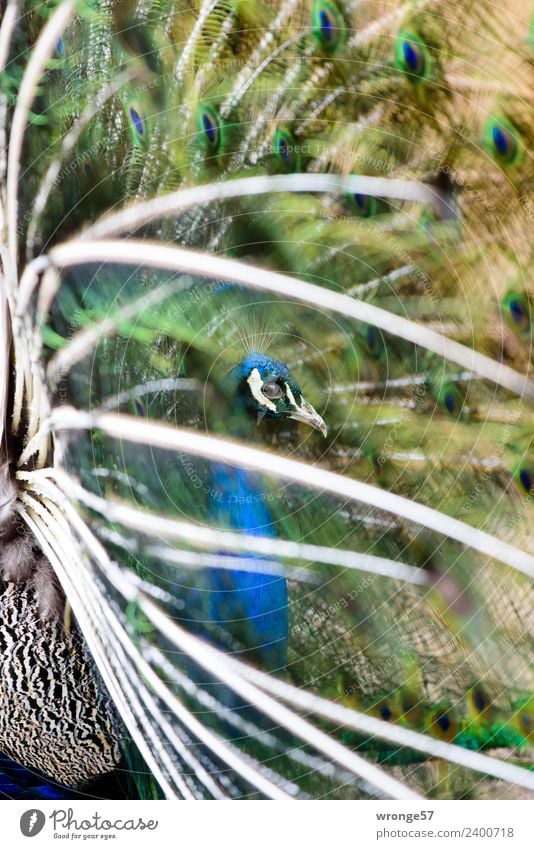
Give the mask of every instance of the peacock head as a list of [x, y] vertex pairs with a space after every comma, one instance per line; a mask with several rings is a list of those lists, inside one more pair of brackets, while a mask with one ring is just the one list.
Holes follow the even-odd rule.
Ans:
[[236, 366], [232, 369], [232, 378], [237, 387], [237, 399], [247, 410], [261, 421], [264, 417], [270, 419], [291, 419], [302, 422], [322, 432], [323, 436], [327, 436], [327, 428], [323, 419], [303, 397], [299, 385], [287, 367], [272, 357], [252, 351]]

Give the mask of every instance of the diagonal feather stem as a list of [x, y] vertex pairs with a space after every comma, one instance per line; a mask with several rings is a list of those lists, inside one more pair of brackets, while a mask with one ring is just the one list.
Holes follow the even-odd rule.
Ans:
[[333, 703], [302, 689], [297, 688], [229, 656], [188, 633], [167, 618], [160, 608], [148, 599], [138, 598], [138, 602], [148, 618], [180, 648], [189, 652], [196, 661], [207, 668], [217, 665], [222, 680], [226, 680], [222, 666], [233, 672], [308, 714], [321, 716], [344, 727], [348, 727], [372, 737], [378, 737], [401, 746], [415, 749], [431, 755], [530, 789], [534, 789], [534, 775], [528, 770], [430, 737], [383, 721]]
[[117, 94], [123, 86], [134, 78], [134, 74], [130, 69], [119, 75], [117, 79], [105, 85], [96, 95], [95, 99], [82, 113], [74, 125], [64, 137], [58, 155], [53, 159], [40, 183], [33, 205], [27, 229], [26, 244], [26, 258], [30, 259], [34, 249], [39, 221], [45, 209], [50, 195], [60, 175], [60, 170], [65, 158], [71, 154], [83, 131], [90, 122], [101, 110], [105, 103]]
[[299, 568], [294, 570], [285, 568], [277, 561], [260, 559], [254, 557], [210, 554], [200, 554], [160, 545], [148, 545], [145, 550], [148, 555], [172, 564], [183, 566], [189, 569], [215, 569], [232, 570], [258, 574], [267, 574], [287, 578], [296, 578], [298, 581], [317, 585], [321, 583], [317, 575], [312, 571]]
[[16, 25], [18, 15], [20, 0], [9, 0], [5, 8], [2, 19], [0, 23], [0, 72], [4, 71], [8, 61], [12, 38], [13, 33]]
[[223, 662], [236, 669], [246, 678], [275, 696], [303, 711], [320, 716], [343, 727], [348, 727], [371, 737], [378, 737], [401, 746], [415, 749], [434, 757], [447, 760], [451, 762], [529, 789], [534, 789], [534, 774], [526, 768], [518, 767], [505, 761], [463, 748], [399, 726], [394, 725], [327, 700], [308, 691], [296, 688], [277, 678], [268, 675], [228, 656], [224, 655]]
[[[109, 627], [114, 631], [124, 650], [132, 659], [135, 665], [150, 683], [154, 692], [163, 699], [178, 720], [186, 726], [188, 730], [230, 767], [269, 798], [278, 799], [291, 799], [289, 795], [265, 776], [252, 759], [244, 759], [233, 746], [205, 727], [188, 711], [160, 680], [140, 654], [110, 609], [105, 604], [106, 614], [98, 633], [105, 633]], [[78, 531], [87, 549], [103, 566], [108, 578], [112, 567], [106, 552], [79, 517], [72, 506], [63, 500], [62, 507], [68, 518], [70, 525]], [[43, 509], [33, 498], [26, 496], [26, 500], [34, 509], [42, 513]], [[57, 508], [57, 497], [53, 497], [53, 505]]]
[[218, 5], [219, 0], [203, 0], [202, 4], [196, 14], [196, 18], [194, 26], [191, 33], [180, 54], [175, 70], [175, 75], [178, 82], [182, 82], [183, 76], [188, 63], [194, 54], [195, 47], [201, 36], [204, 25], [209, 16]]
[[[201, 766], [187, 750], [166, 721], [136, 673], [130, 673], [129, 680], [134, 689], [130, 689], [130, 695], [126, 694], [128, 705], [139, 705], [138, 701], [132, 701], [133, 690], [137, 689], [141, 697], [150, 708], [149, 714], [141, 709], [138, 713], [141, 719], [141, 728], [150, 732], [151, 724], [147, 717], [155, 717], [162, 731], [171, 732], [170, 742], [185, 762], [190, 764], [203, 782], [206, 777], [211, 793], [212, 783]], [[93, 620], [98, 619], [100, 623], [94, 622], [93, 632], [101, 636], [114, 632], [119, 639], [123, 634], [123, 629], [104, 598], [97, 598], [91, 606]], [[161, 746], [159, 737], [152, 734], [153, 750], [166, 763], [168, 774], [172, 776], [182, 798], [193, 798], [191, 792], [165, 751]], [[71, 574], [76, 574], [79, 583], [78, 590], [79, 595], [84, 598], [86, 607], [98, 590], [92, 575], [87, 580], [83, 580], [85, 570], [72, 563]], [[116, 657], [119, 647], [115, 641], [112, 648], [115, 668], [118, 660], [120, 669], [128, 673], [128, 664], [123, 653], [121, 658]], [[133, 652], [131, 642], [127, 636], [125, 644], [121, 641], [127, 651]], [[32, 499], [33, 507], [43, 513], [42, 508]], [[49, 503], [49, 510], [56, 507], [55, 501]], [[81, 520], [76, 516], [76, 523], [79, 529]], [[66, 552], [72, 550], [72, 539], [69, 548], [64, 548]], [[109, 651], [104, 651], [104, 657], [109, 658]], [[138, 737], [134, 737], [135, 742], [139, 745]], [[173, 791], [168, 798], [175, 798]], [[125, 723], [129, 728], [129, 724], [125, 719]], [[94, 555], [94, 544], [92, 550]]]
[[17, 479], [37, 483], [46, 490], [46, 484], [50, 478], [55, 479], [67, 495], [106, 517], [109, 521], [121, 523], [146, 535], [181, 540], [197, 547], [203, 546], [213, 550], [232, 550], [331, 565], [370, 573], [423, 586], [429, 584], [429, 576], [424, 570], [373, 555], [359, 552], [265, 537], [260, 537], [211, 528], [193, 523], [175, 521], [100, 498], [84, 489], [59, 469], [45, 469], [35, 472], [18, 472]]
[[[233, 746], [205, 727], [160, 680], [152, 668], [133, 645], [131, 638], [124, 630], [115, 616], [106, 608], [106, 617], [102, 624], [104, 628], [111, 625], [126, 654], [129, 655], [134, 665], [134, 683], [139, 681], [139, 674], [149, 683], [151, 689], [166, 705], [175, 719], [225, 763], [270, 798], [289, 799], [288, 795], [282, 792], [279, 787], [268, 781], [252, 760], [248, 763], [240, 755]], [[162, 715], [146, 688], [142, 686], [141, 695], [152, 715], [157, 714], [159, 718], [159, 724], [167, 739], [194, 771], [196, 776], [203, 779], [204, 784], [216, 799], [226, 798], [199, 762], [185, 747], [170, 723]], [[182, 791], [183, 798], [193, 798], [188, 788]], [[114, 620], [111, 624], [110, 618]]]
[[[193, 681], [173, 666], [161, 651], [151, 644], [146, 643], [144, 647], [144, 654], [164, 671], [167, 676], [174, 681], [176, 685], [194, 699], [206, 710], [220, 714], [224, 720], [249, 738], [259, 739], [262, 743], [312, 772], [318, 772], [330, 781], [336, 780], [348, 784], [354, 781], [354, 775], [341, 770], [337, 765], [307, 751], [304, 744], [287, 748], [287, 742], [279, 739], [274, 733], [260, 728], [237, 711], [233, 710], [196, 685]], [[365, 787], [362, 781], [362, 789], [372, 794], [373, 789]]]
[[[245, 759], [236, 751], [234, 747], [204, 726], [190, 713], [159, 679], [138, 651], [110, 610], [106, 608], [106, 619], [103, 624], [105, 633], [106, 624], [113, 628], [123, 648], [127, 652], [158, 695], [172, 710], [174, 715], [200, 740], [231, 768], [237, 771], [247, 781], [271, 799], [291, 799], [289, 795], [262, 774], [252, 760]], [[109, 559], [107, 553], [90, 531], [71, 505], [63, 502], [63, 509], [68, 516], [69, 521], [79, 534], [88, 551], [99, 560], [109, 578], [111, 574], [118, 575], [120, 571]]]
[[99, 429], [113, 438], [175, 451], [183, 451], [212, 460], [267, 473], [354, 501], [362, 502], [413, 522], [452, 539], [493, 559], [498, 560], [534, 578], [534, 556], [527, 553], [485, 532], [427, 506], [375, 486], [282, 456], [240, 444], [194, 432], [176, 429], [164, 424], [149, 423], [130, 416], [111, 414], [95, 415], [66, 408], [58, 408], [53, 411], [47, 426], [56, 431]]
[[[144, 676], [152, 688], [178, 721], [184, 724], [189, 731], [202, 743], [206, 746], [231, 769], [240, 775], [249, 783], [268, 798], [280, 800], [289, 800], [293, 798], [265, 775], [263, 770], [259, 768], [259, 764], [252, 759], [244, 756], [233, 746], [201, 723], [163, 683], [145, 659], [136, 651], [135, 656], [135, 662], [140, 674]], [[125, 648], [133, 655], [131, 648], [131, 640], [123, 631], [120, 637]]]
[[139, 725], [132, 710], [132, 705], [124, 694], [109, 663], [98, 634], [93, 627], [91, 618], [84, 603], [74, 591], [72, 580], [66, 567], [69, 563], [69, 550], [72, 556], [72, 539], [67, 548], [56, 541], [49, 521], [45, 520], [35, 509], [36, 503], [31, 499], [26, 509], [21, 505], [19, 513], [35, 536], [45, 554], [54, 568], [58, 577], [69, 597], [76, 617], [82, 629], [89, 648], [102, 676], [106, 686], [128, 730], [153, 774], [168, 798], [176, 798], [176, 794], [166, 778], [146, 741], [145, 733], [146, 729]]
[[131, 600], [136, 600], [145, 614], [162, 632], [182, 650], [187, 651], [194, 660], [209, 670], [215, 665], [222, 680], [228, 682], [223, 667], [232, 667], [234, 674], [240, 676], [304, 711], [322, 716], [326, 719], [372, 737], [376, 736], [393, 743], [427, 753], [431, 756], [444, 759], [527, 788], [534, 788], [534, 777], [528, 771], [502, 761], [443, 742], [404, 728], [398, 727], [358, 712], [330, 702], [314, 694], [298, 689], [232, 658], [184, 631], [168, 619], [159, 608], [142, 595], [134, 583], [127, 587], [128, 577], [123, 572], [116, 575], [114, 583], [124, 584], [120, 590]]
[[18, 233], [18, 186], [24, 137], [30, 109], [40, 80], [45, 70], [46, 64], [53, 54], [57, 40], [61, 35], [74, 14], [76, 5], [75, 0], [62, 0], [45, 25], [30, 53], [30, 58], [23, 75], [12, 120], [9, 144], [6, 187], [7, 195], [7, 214], [8, 240], [10, 255], [10, 271], [12, 278], [9, 282], [13, 289], [16, 284]]
[[[22, 499], [42, 528], [49, 530], [49, 536], [63, 562], [63, 566], [57, 574], [65, 589], [67, 584], [72, 591], [72, 578], [66, 577], [76, 574], [78, 585], [78, 593], [89, 618], [92, 633], [96, 635], [104, 658], [109, 658], [110, 635], [111, 631], [107, 627], [102, 628], [97, 625], [102, 605], [95, 604], [94, 599], [96, 589], [93, 575], [86, 576], [87, 570], [80, 556], [77, 545], [70, 528], [63, 515], [59, 514], [55, 504], [49, 501], [48, 508], [29, 493], [24, 493]], [[118, 678], [111, 680], [116, 680], [119, 687], [118, 693], [123, 694], [122, 707], [126, 706], [126, 714], [131, 715], [131, 708], [135, 708], [143, 721], [140, 725], [141, 733], [148, 731], [154, 743], [157, 752], [157, 738], [154, 737], [151, 722], [146, 723], [146, 716], [143, 711], [139, 711], [139, 702], [133, 688], [121, 688], [120, 680], [123, 675], [124, 664], [116, 656], [117, 646], [114, 642], [111, 676], [116, 676], [119, 670]], [[175, 781], [180, 782], [182, 778], [176, 773]], [[133, 737], [139, 746], [139, 734]], [[125, 722], [127, 729], [131, 731], [129, 723]], [[72, 597], [69, 591], [69, 602]]]
[[298, 715], [270, 697], [246, 680], [240, 671], [236, 672], [225, 664], [219, 665], [219, 657], [223, 653], [193, 636], [171, 621], [151, 602], [130, 583], [124, 573], [114, 564], [110, 563], [110, 568], [114, 573], [114, 585], [131, 601], [136, 601], [151, 621], [179, 650], [184, 652], [203, 668], [274, 721], [287, 728], [292, 733], [355, 774], [362, 777], [382, 792], [394, 798], [405, 799], [418, 799], [423, 798], [403, 784], [328, 736]]
[[[385, 332], [422, 347], [530, 401], [534, 401], [534, 384], [528, 377], [433, 330], [366, 302], [360, 301], [301, 280], [232, 260], [184, 249], [140, 241], [117, 241], [87, 242], [76, 240], [54, 247], [48, 257], [57, 268], [68, 268], [91, 262], [117, 263], [123, 265], [136, 265], [184, 272], [214, 279], [231, 280], [254, 289], [270, 291], [291, 299], [314, 305], [328, 312], [335, 312], [347, 317], [376, 326]], [[62, 370], [67, 370], [72, 365], [68, 345], [52, 359], [49, 369], [49, 377], [53, 382]], [[76, 343], [77, 356], [83, 351], [87, 351], [80, 342], [79, 333]], [[94, 334], [94, 329], [86, 332]]]
[[[0, 73], [3, 73], [8, 61], [12, 38], [19, 12], [20, 0], [8, 0], [0, 25]], [[6, 94], [1, 91], [0, 96], [0, 186], [4, 183], [7, 160], [7, 135], [6, 128], [8, 109], [8, 102]], [[2, 203], [0, 201], [0, 230], [1, 238], [4, 238], [5, 215]], [[0, 196], [4, 194], [2, 189]]]
[[109, 214], [80, 234], [82, 239], [106, 239], [133, 231], [156, 220], [213, 202], [232, 198], [245, 197], [284, 192], [323, 193], [355, 193], [430, 204], [437, 204], [441, 199], [438, 190], [419, 182], [390, 178], [355, 175], [345, 176], [330, 174], [300, 173], [296, 174], [255, 176], [210, 183], [176, 191], [150, 200], [133, 203], [117, 213]]
[[[100, 620], [94, 622], [94, 632], [102, 636], [111, 633], [115, 634], [120, 645], [115, 641], [111, 647], [115, 674], [120, 670], [119, 678], [127, 674], [131, 685], [125, 693], [129, 705], [137, 705], [137, 712], [141, 720], [141, 727], [152, 739], [152, 751], [165, 763], [168, 775], [171, 776], [182, 798], [193, 798], [191, 792], [161, 743], [160, 736], [152, 731], [152, 718], [156, 718], [160, 731], [167, 732], [167, 739], [185, 762], [191, 764], [198, 779], [207, 778], [211, 793], [213, 783], [197, 761], [186, 749], [159, 709], [137, 673], [141, 657], [103, 597], [97, 597], [98, 590], [94, 582], [94, 576], [90, 575], [87, 580], [83, 580], [85, 572], [79, 568], [75, 570], [79, 583], [78, 592], [85, 600], [86, 607], [92, 597], [96, 597], [91, 607], [93, 619]], [[107, 561], [107, 556], [94, 539], [90, 537], [86, 541], [93, 556], [100, 554], [100, 559]], [[72, 509], [69, 517], [83, 536], [84, 524]], [[134, 691], [137, 691], [149, 709], [148, 713], [144, 711]], [[135, 667], [135, 671], [129, 671], [129, 665], [125, 655], [130, 655]], [[43, 507], [32, 500], [33, 507], [43, 516]], [[55, 502], [50, 502], [49, 509], [57, 510]], [[109, 651], [105, 651], [105, 657], [110, 658]], [[176, 797], [173, 791], [169, 798]]]

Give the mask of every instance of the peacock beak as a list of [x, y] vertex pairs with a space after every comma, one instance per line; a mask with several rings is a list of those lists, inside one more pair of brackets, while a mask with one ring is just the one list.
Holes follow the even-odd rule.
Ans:
[[289, 413], [289, 418], [302, 422], [320, 431], [326, 438], [328, 431], [327, 427], [323, 419], [309, 403], [303, 397], [299, 406], [296, 406], [295, 410]]

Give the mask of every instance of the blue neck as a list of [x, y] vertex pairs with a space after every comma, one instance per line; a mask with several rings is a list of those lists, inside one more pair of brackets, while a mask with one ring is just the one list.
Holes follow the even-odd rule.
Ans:
[[[247, 649], [242, 653], [252, 660], [257, 660], [263, 668], [271, 670], [284, 668], [286, 663], [288, 631], [288, 609], [286, 579], [264, 572], [237, 570], [209, 569], [209, 618], [224, 626], [229, 633]], [[216, 464], [211, 469], [211, 489], [212, 506], [211, 513], [216, 525], [223, 525], [252, 536], [275, 537], [275, 529], [271, 513], [268, 506], [268, 492], [262, 491], [259, 479], [254, 475], [242, 469]], [[261, 564], [262, 557], [254, 557], [256, 563]], [[249, 561], [251, 555], [240, 555]]]

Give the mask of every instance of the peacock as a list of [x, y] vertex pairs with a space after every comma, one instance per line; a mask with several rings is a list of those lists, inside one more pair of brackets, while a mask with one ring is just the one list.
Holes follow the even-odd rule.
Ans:
[[530, 231], [534, 207], [534, 20], [520, 0], [456, 2], [449, 0], [116, 0], [3, 0], [0, 32], [0, 795], [6, 798], [275, 799], [521, 799], [534, 797], [534, 596], [533, 287]]

